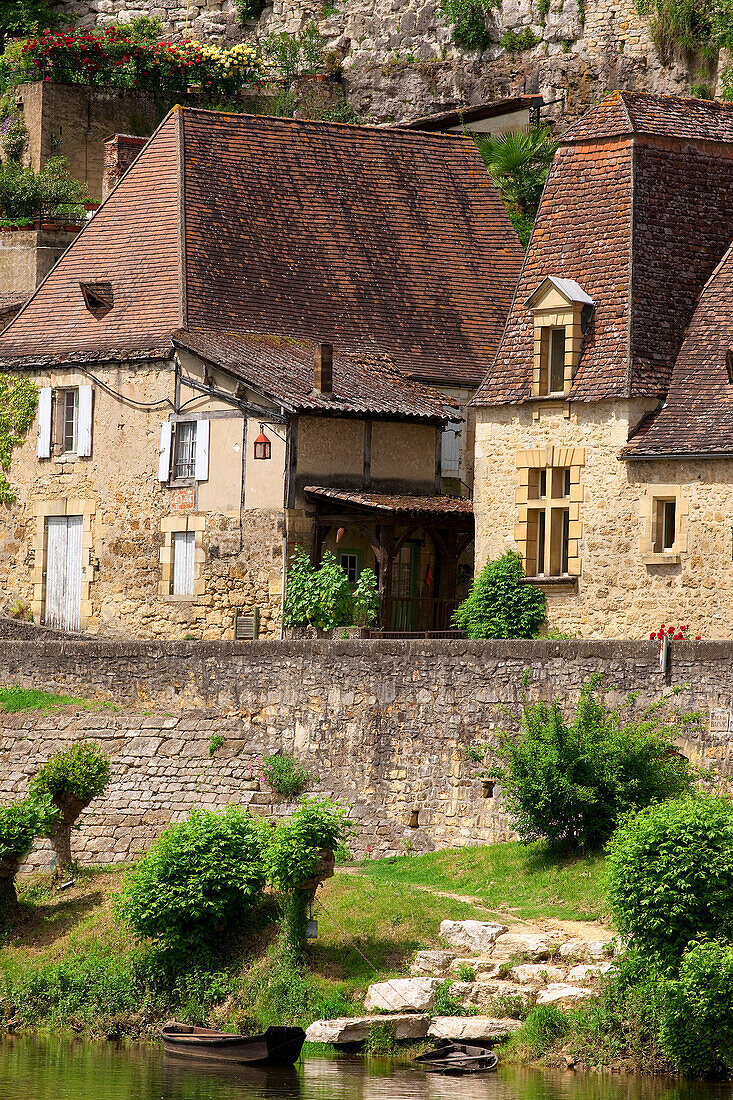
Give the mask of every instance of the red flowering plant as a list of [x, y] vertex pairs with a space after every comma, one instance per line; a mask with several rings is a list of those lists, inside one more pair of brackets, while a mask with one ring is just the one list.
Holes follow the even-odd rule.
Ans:
[[666, 638], [676, 641], [693, 640], [701, 640], [701, 635], [695, 635], [694, 638], [689, 634], [689, 625], [683, 625], [678, 627], [662, 623], [657, 631], [650, 632], [650, 640], [658, 640], [662, 641]]

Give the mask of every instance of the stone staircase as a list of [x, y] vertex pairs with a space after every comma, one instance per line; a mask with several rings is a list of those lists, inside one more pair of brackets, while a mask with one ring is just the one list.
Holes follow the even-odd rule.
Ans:
[[[521, 1017], [531, 1004], [571, 1004], [597, 995], [599, 979], [613, 967], [613, 948], [609, 942], [571, 938], [560, 928], [531, 932], [492, 923], [468, 920], [441, 922], [440, 937], [450, 948], [418, 952], [410, 967], [411, 977], [375, 983], [369, 987], [365, 1003], [367, 1016], [316, 1021], [307, 1030], [307, 1040], [347, 1047], [364, 1042], [373, 1026], [384, 1025], [393, 1026], [396, 1040], [403, 1041], [425, 1038], [494, 1042], [502, 1040], [521, 1026]], [[450, 980], [449, 997], [464, 1009], [483, 1010], [485, 1014], [449, 1016], [434, 1013], [440, 986]]]

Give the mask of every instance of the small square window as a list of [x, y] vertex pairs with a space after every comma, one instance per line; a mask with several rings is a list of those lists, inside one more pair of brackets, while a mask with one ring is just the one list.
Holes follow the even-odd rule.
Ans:
[[195, 478], [196, 462], [196, 421], [181, 421], [175, 424], [173, 459], [173, 480]]
[[339, 562], [342, 570], [346, 575], [349, 584], [354, 585], [358, 582], [359, 574], [359, 555], [355, 552], [347, 551], [340, 554]]
[[528, 495], [530, 499], [545, 499], [547, 491], [547, 473], [546, 469], [530, 469], [529, 474], [529, 486]]
[[77, 388], [55, 390], [54, 444], [57, 452], [63, 454], [76, 454], [78, 434], [78, 418], [79, 392]]
[[556, 499], [568, 497], [570, 493], [570, 468], [556, 468], [552, 470], [552, 497]]

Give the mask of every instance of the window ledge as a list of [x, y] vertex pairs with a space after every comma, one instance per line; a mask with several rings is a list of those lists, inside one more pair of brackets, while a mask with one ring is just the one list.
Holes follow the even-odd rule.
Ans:
[[524, 576], [525, 583], [531, 584], [537, 587], [548, 590], [548, 594], [555, 592], [571, 591], [577, 588], [578, 580], [577, 576], [566, 574], [555, 576]]
[[176, 489], [188, 487], [192, 487], [196, 485], [196, 479], [192, 477], [192, 478], [171, 479], [166, 483], [169, 488]]
[[680, 564], [680, 554], [676, 552], [662, 552], [660, 553], [655, 552], [642, 554], [642, 561], [645, 566], [661, 566], [676, 565]]
[[177, 595], [169, 594], [165, 596], [159, 597], [162, 602], [167, 603], [193, 603], [197, 601], [197, 596], [193, 594]]

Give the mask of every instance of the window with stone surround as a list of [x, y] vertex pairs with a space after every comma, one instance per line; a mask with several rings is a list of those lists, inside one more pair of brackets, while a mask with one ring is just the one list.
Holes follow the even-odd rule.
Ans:
[[516, 493], [518, 513], [515, 537], [527, 576], [543, 579], [569, 579], [580, 574], [579, 548], [581, 535], [580, 506], [582, 499], [581, 471], [584, 465], [584, 448], [551, 446], [517, 454], [520, 483]]
[[689, 504], [681, 498], [680, 487], [676, 485], [658, 484], [649, 486], [642, 502], [640, 511], [642, 524], [640, 548], [644, 564], [651, 565], [676, 564], [680, 559], [680, 554], [687, 550], [687, 520], [689, 513]]
[[534, 348], [532, 386], [532, 396], [562, 398], [570, 392], [574, 373], [580, 358], [583, 336], [593, 311], [593, 301], [574, 280], [548, 276], [525, 302], [526, 307], [534, 314]]
[[164, 542], [160, 552], [161, 576], [158, 588], [159, 596], [167, 601], [194, 600], [205, 593], [205, 582], [201, 574], [205, 557], [203, 539], [206, 518], [200, 514], [166, 516], [160, 521]]

